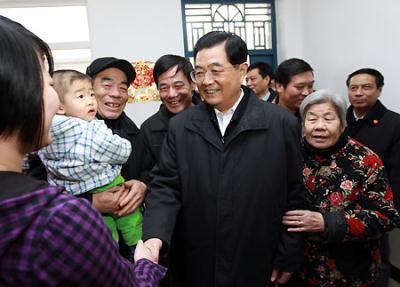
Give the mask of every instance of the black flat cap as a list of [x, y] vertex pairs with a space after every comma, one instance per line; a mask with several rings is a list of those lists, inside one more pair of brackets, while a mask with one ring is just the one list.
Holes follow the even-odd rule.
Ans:
[[125, 60], [112, 57], [105, 57], [101, 58], [98, 58], [93, 61], [87, 68], [86, 70], [86, 74], [92, 77], [93, 77], [100, 72], [108, 68], [114, 67], [124, 72], [127, 78], [128, 82], [129, 83], [130, 83], [135, 80], [136, 74], [135, 70], [131, 63]]

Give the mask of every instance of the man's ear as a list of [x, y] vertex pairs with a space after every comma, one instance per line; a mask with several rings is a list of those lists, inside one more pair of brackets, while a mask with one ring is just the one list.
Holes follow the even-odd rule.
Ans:
[[65, 115], [65, 113], [66, 113], [62, 103], [60, 103], [59, 107], [56, 113], [59, 115]]
[[248, 68], [248, 64], [249, 63], [245, 62], [239, 65], [241, 66], [239, 66], [240, 74], [241, 81], [242, 83], [247, 73]]
[[193, 91], [197, 89], [197, 85], [193, 82], [191, 80], [191, 87], [192, 91]]
[[279, 83], [275, 82], [275, 89], [278, 94], [283, 93], [285, 89], [283, 85]]
[[379, 93], [378, 96], [379, 98], [381, 96], [382, 88], [381, 86], [380, 88], [378, 88]]
[[271, 77], [267, 75], [267, 77], [266, 75], [263, 79], [267, 82], [268, 86], [271, 84]]

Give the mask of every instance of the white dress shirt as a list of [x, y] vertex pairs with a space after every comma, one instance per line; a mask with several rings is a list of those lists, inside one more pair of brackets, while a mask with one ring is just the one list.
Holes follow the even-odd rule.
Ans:
[[241, 90], [241, 94], [239, 98], [233, 106], [225, 112], [224, 113], [214, 108], [218, 122], [219, 126], [222, 136], [224, 136], [226, 129], [228, 126], [236, 109], [240, 102], [243, 97], [244, 93], [242, 89]]

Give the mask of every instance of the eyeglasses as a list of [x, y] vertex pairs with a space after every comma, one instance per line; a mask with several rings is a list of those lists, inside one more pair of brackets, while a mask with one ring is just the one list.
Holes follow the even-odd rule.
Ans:
[[196, 69], [190, 73], [191, 79], [196, 83], [200, 83], [204, 81], [207, 73], [211, 73], [211, 77], [214, 79], [220, 78], [226, 71], [233, 68], [236, 69], [239, 65], [235, 64], [237, 65], [227, 66], [228, 67], [220, 66], [214, 66], [210, 69], [205, 70], [200, 68]]

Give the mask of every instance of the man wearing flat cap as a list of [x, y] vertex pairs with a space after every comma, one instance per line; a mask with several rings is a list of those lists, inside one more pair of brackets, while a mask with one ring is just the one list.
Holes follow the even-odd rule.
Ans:
[[128, 99], [128, 88], [130, 83], [135, 79], [136, 73], [131, 63], [125, 60], [111, 57], [105, 57], [96, 59], [87, 67], [86, 74], [92, 77], [93, 89], [98, 105], [98, 112], [97, 117], [103, 120], [113, 133], [129, 140], [132, 145], [132, 152], [128, 160], [122, 167], [121, 174], [126, 179], [125, 186], [115, 190], [111, 190], [95, 194], [90, 194], [93, 206], [103, 213], [111, 213], [123, 216], [131, 213], [141, 207], [147, 188], [146, 184], [140, 180], [140, 157], [143, 146], [139, 137], [139, 130], [132, 120], [125, 114], [124, 109]]

